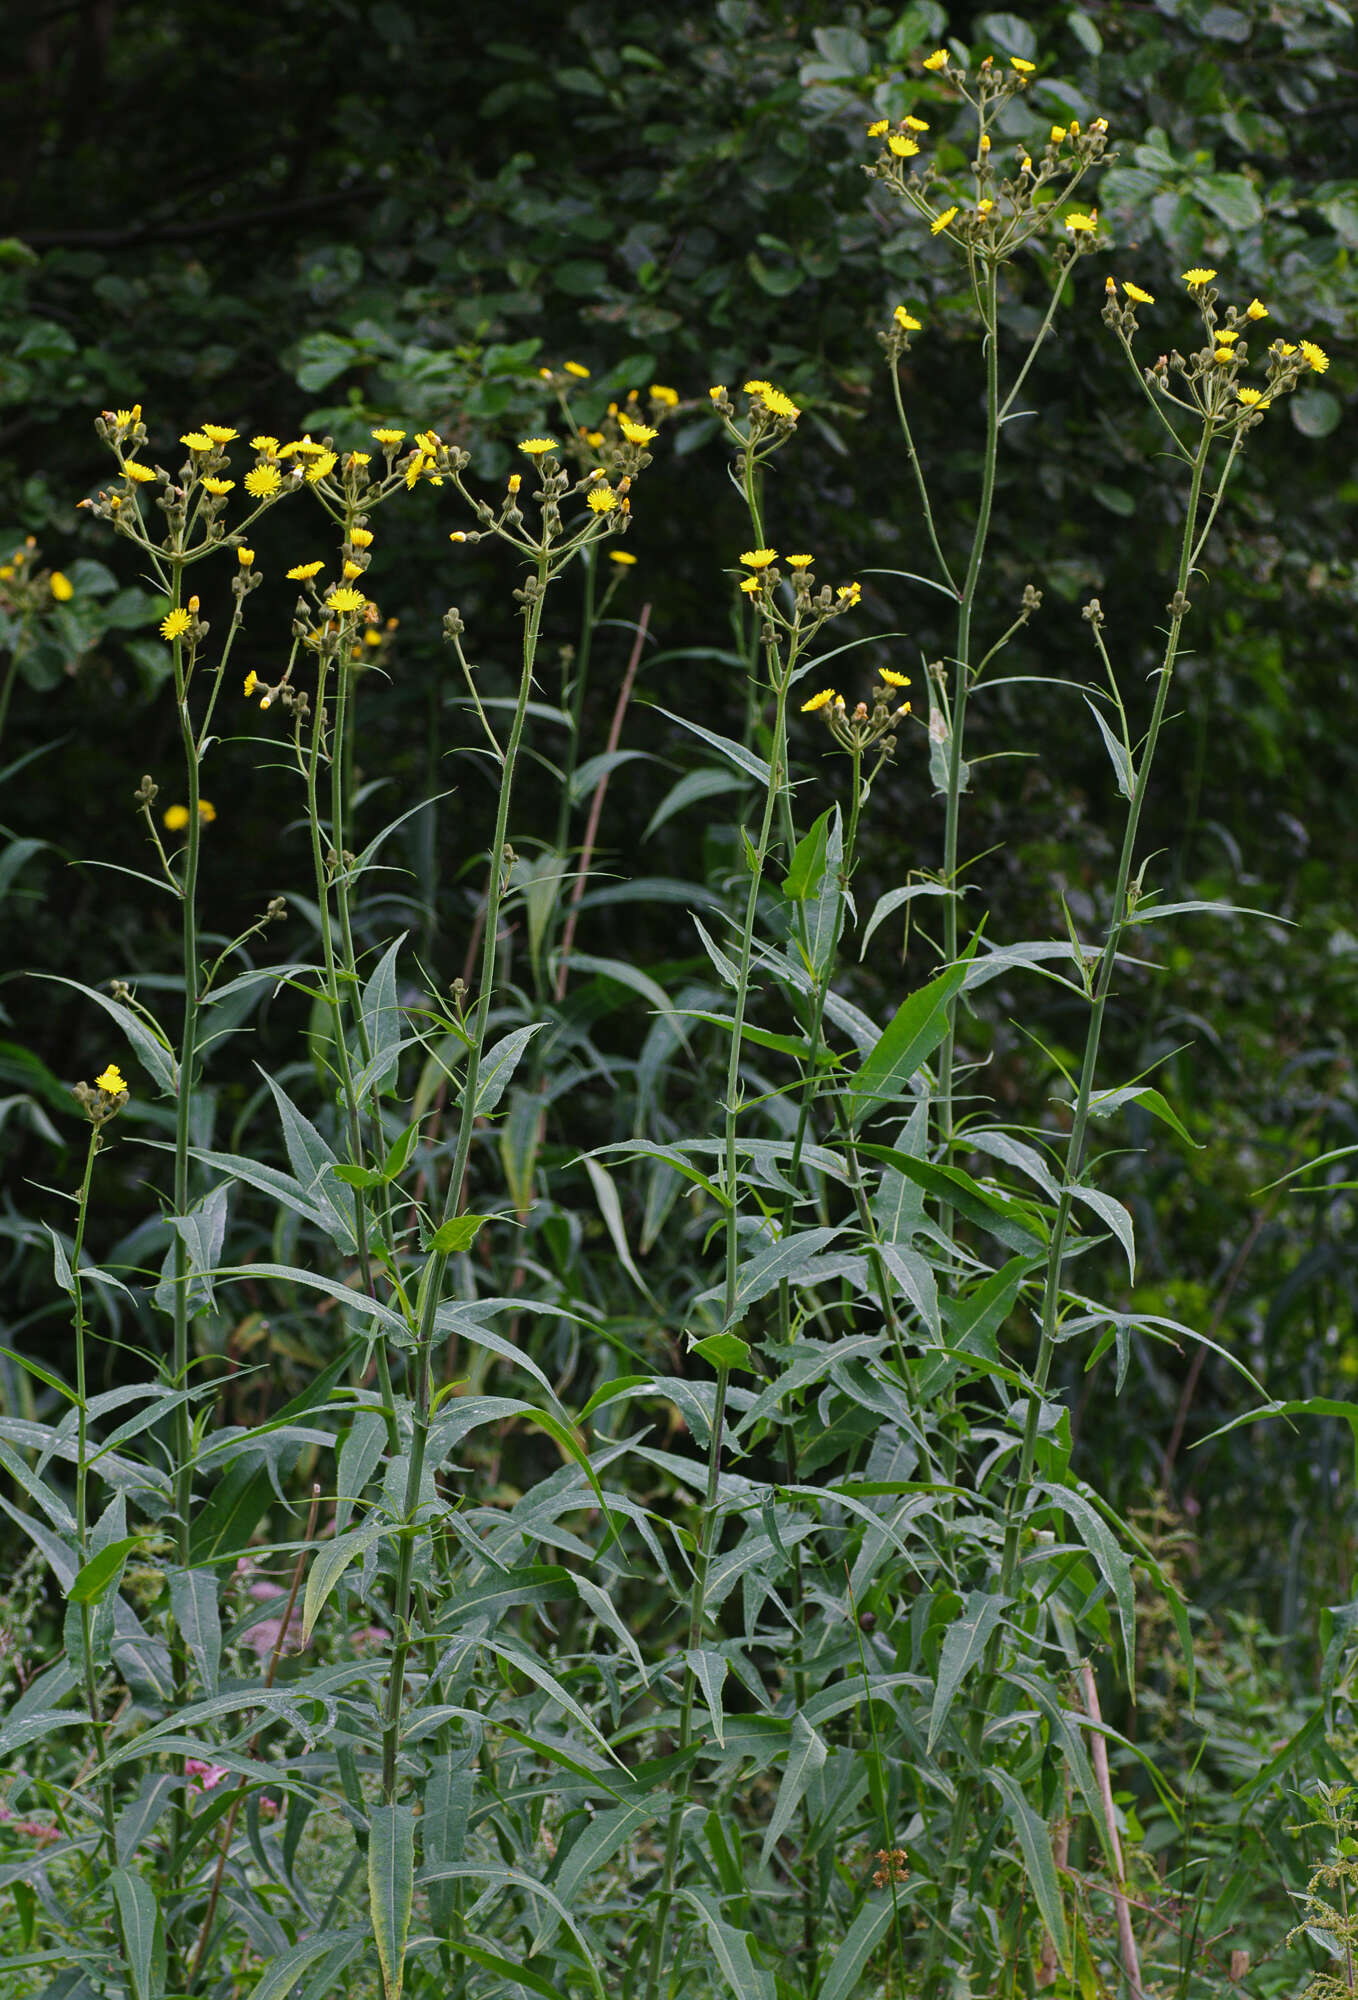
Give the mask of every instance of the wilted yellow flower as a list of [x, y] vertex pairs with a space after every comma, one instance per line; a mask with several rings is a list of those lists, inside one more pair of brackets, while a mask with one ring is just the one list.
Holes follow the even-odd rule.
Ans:
[[652, 427], [634, 421], [622, 413], [617, 419], [624, 438], [630, 443], [637, 446], [645, 446], [654, 440], [659, 433]]
[[627, 551], [615, 549], [609, 552], [609, 558], [612, 562], [626, 566], [633, 566], [638, 560], [636, 556]]
[[1323, 374], [1330, 365], [1328, 355], [1314, 342], [1304, 340], [1299, 343], [1301, 353], [1313, 371]]
[[772, 548], [760, 548], [741, 553], [740, 561], [748, 567], [758, 570], [768, 567], [776, 559], [777, 551]]
[[95, 1087], [111, 1096], [126, 1092], [128, 1087], [117, 1064], [111, 1062], [102, 1074], [95, 1079]]
[[1183, 280], [1191, 289], [1206, 285], [1216, 278], [1217, 272], [1214, 268], [1200, 267], [1193, 267], [1182, 274]]
[[618, 505], [618, 495], [609, 487], [604, 485], [592, 488], [587, 495], [587, 505], [591, 511], [601, 515], [615, 510]]
[[204, 489], [215, 496], [222, 497], [234, 488], [235, 481], [215, 476], [205, 476], [201, 482]]
[[568, 361], [564, 365], [564, 372], [578, 379], [588, 379], [591, 372], [588, 368], [578, 362]]
[[921, 323], [910, 314], [904, 306], [897, 305], [892, 316], [896, 324], [905, 331], [910, 332], [921, 330]]
[[332, 610], [342, 613], [352, 613], [362, 610], [366, 601], [363, 593], [351, 587], [341, 587], [333, 590], [328, 594], [325, 601]]
[[888, 148], [895, 157], [902, 158], [909, 158], [918, 155], [920, 148], [914, 140], [898, 134], [892, 134], [888, 140]]
[[923, 66], [926, 70], [937, 73], [947, 67], [949, 60], [948, 50], [938, 49], [923, 60]]
[[58, 602], [67, 602], [74, 596], [74, 587], [64, 573], [54, 570], [49, 577], [49, 584], [52, 595]]
[[958, 209], [957, 205], [952, 205], [936, 216], [930, 226], [932, 234], [938, 235], [949, 226], [958, 214]]
[[163, 619], [159, 628], [163, 638], [168, 641], [172, 641], [183, 633], [191, 624], [190, 613], [181, 607], [173, 610]]
[[518, 449], [532, 458], [541, 458], [550, 452], [559, 448], [558, 441], [550, 437], [533, 437], [519, 442]]
[[1123, 289], [1127, 297], [1136, 303], [1148, 305], [1154, 303], [1154, 297], [1139, 286], [1130, 281], [1124, 281]]
[[649, 395], [656, 402], [667, 408], [673, 408], [677, 406], [680, 400], [678, 392], [671, 387], [653, 382], [649, 388]]
[[806, 713], [816, 712], [830, 704], [838, 699], [836, 692], [833, 688], [826, 688], [821, 690], [801, 705], [801, 712]]
[[297, 566], [289, 570], [286, 574], [288, 580], [307, 581], [320, 574], [324, 567], [324, 561], [316, 561], [310, 563]]
[[1246, 309], [1246, 316], [1251, 320], [1259, 320], [1269, 316], [1269, 309], [1257, 298], [1253, 298]]
[[210, 452], [212, 448], [212, 439], [203, 432], [192, 431], [181, 436], [180, 442], [192, 452]]
[[202, 433], [208, 437], [212, 442], [219, 444], [225, 444], [236, 439], [239, 435], [238, 431], [233, 428], [206, 423], [201, 426]]
[[133, 461], [126, 461], [122, 468], [125, 476], [136, 484], [153, 482], [157, 475], [153, 469]]

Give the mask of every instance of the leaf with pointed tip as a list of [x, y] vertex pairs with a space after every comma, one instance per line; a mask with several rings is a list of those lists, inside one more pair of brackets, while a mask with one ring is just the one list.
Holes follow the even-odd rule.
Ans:
[[383, 1977], [385, 2000], [400, 2000], [403, 1985], [405, 1953], [413, 1901], [414, 1857], [416, 1818], [413, 1808], [402, 1805], [375, 1806], [371, 1812], [368, 1851], [368, 1873], [370, 1909]]
[[943, 1640], [930, 1717], [927, 1748], [932, 1753], [963, 1679], [984, 1653], [988, 1640], [998, 1624], [1007, 1600], [1002, 1596], [973, 1591], [968, 1593], [961, 1615], [950, 1624]]

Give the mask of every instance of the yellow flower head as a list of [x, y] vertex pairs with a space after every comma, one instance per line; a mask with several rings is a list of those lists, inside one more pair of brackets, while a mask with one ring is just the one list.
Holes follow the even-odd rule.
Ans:
[[591, 511], [600, 515], [615, 511], [619, 503], [617, 494], [607, 485], [593, 487], [588, 493], [586, 504]]
[[1030, 75], [1035, 72], [1036, 66], [1033, 62], [1016, 56], [1010, 56], [1011, 67], [1021, 75]]
[[126, 1092], [128, 1087], [117, 1064], [111, 1062], [102, 1074], [95, 1079], [95, 1087], [111, 1096]]
[[725, 385], [714, 385], [709, 388], [709, 397], [715, 402], [723, 400], [727, 394], [727, 390]]
[[200, 823], [205, 824], [210, 824], [214, 822], [217, 816], [215, 806], [205, 798], [200, 798], [198, 807]]
[[1135, 303], [1149, 305], [1154, 303], [1154, 296], [1130, 281], [1124, 281], [1123, 288], [1126, 296]]
[[564, 365], [564, 372], [578, 379], [589, 379], [591, 371], [587, 367], [575, 361], [567, 361]]
[[772, 386], [769, 382], [761, 378], [754, 378], [743, 383], [744, 392], [749, 395], [762, 397]]
[[891, 122], [885, 118], [874, 120], [866, 129], [869, 138], [879, 138], [888, 132]]
[[635, 565], [638, 559], [635, 555], [623, 550], [610, 550], [609, 559], [614, 563], [625, 566]]
[[748, 567], [757, 570], [765, 569], [774, 562], [778, 552], [771, 548], [760, 548], [741, 553], [740, 561]]
[[652, 383], [649, 388], [649, 394], [653, 401], [666, 408], [673, 408], [677, 406], [680, 400], [678, 392], [672, 387], [656, 383]]
[[784, 559], [789, 567], [795, 570], [803, 570], [809, 567], [814, 561], [814, 556], [807, 553], [790, 554]]
[[1312, 370], [1318, 373], [1324, 373], [1330, 365], [1328, 355], [1316, 344], [1308, 340], [1304, 340], [1299, 343], [1300, 351]]
[[203, 432], [192, 431], [181, 436], [180, 442], [192, 452], [210, 452], [214, 446], [211, 438]]
[[173, 610], [163, 619], [159, 628], [162, 636], [166, 641], [171, 641], [178, 637], [189, 627], [191, 620], [189, 612], [181, 607]]
[[821, 690], [801, 705], [801, 712], [806, 713], [816, 712], [836, 701], [838, 697], [836, 691], [832, 688], [826, 688]]
[[166, 809], [163, 815], [163, 824], [167, 831], [174, 832], [182, 831], [189, 823], [190, 816], [187, 807], [182, 804], [175, 804]]
[[306, 470], [305, 477], [308, 483], [316, 484], [332, 470], [337, 462], [337, 454], [332, 450], [322, 450], [311, 458], [312, 459]]
[[918, 143], [912, 139], [893, 133], [888, 140], [888, 148], [893, 155], [898, 158], [910, 158], [918, 155], [920, 150]]
[[216, 444], [223, 445], [234, 440], [239, 436], [239, 432], [233, 428], [204, 423], [201, 428], [203, 434]]
[[771, 388], [764, 392], [762, 400], [766, 411], [771, 415], [794, 422], [800, 415], [800, 408], [782, 391]]
[[762, 580], [758, 575], [740, 580], [739, 587], [742, 592], [749, 596], [753, 596], [759, 593], [762, 587]]
[[1097, 230], [1097, 211], [1087, 213], [1076, 211], [1066, 217], [1064, 226], [1070, 234], [1092, 233]]
[[366, 601], [364, 593], [351, 587], [341, 587], [333, 590], [328, 594], [325, 600], [330, 609], [340, 613], [354, 613], [362, 610]]
[[1289, 343], [1277, 342], [1277, 352], [1284, 357], [1290, 357], [1298, 351], [1295, 345]]
[[141, 414], [141, 404], [136, 404], [130, 409], [119, 409], [114, 412], [116, 426], [122, 428], [129, 428], [140, 422]]
[[930, 129], [928, 122], [912, 115], [908, 115], [903, 121], [906, 128], [913, 132], [924, 132]]
[[278, 492], [282, 483], [282, 476], [275, 465], [258, 465], [245, 475], [244, 485], [247, 494], [256, 499], [269, 499]]
[[1068, 136], [1068, 128], [1054, 124], [1050, 129], [1050, 143], [1054, 145], [1061, 145]]
[[879, 678], [883, 684], [895, 688], [902, 688], [911, 685], [910, 677], [902, 675], [893, 670], [884, 668], [879, 671]]
[[300, 440], [293, 442], [282, 448], [284, 454], [312, 457], [323, 455], [326, 447], [312, 440], [309, 433]]
[[598, 449], [604, 442], [603, 432], [594, 431], [585, 431], [584, 435], [585, 441], [591, 448]]
[[654, 440], [658, 434], [657, 430], [644, 424], [638, 423], [620, 413], [618, 420], [619, 426], [625, 439], [630, 443], [637, 446], [645, 446]]
[[201, 483], [205, 491], [219, 497], [223, 496], [234, 488], [235, 481], [214, 476], [205, 476]]
[[559, 448], [558, 441], [551, 437], [534, 437], [519, 441], [518, 449], [531, 458], [542, 458], [548, 453]]
[[250, 440], [250, 448], [263, 456], [277, 456], [279, 445], [279, 438], [261, 433]]
[[403, 441], [406, 435], [403, 429], [379, 428], [370, 432], [374, 439], [385, 446], [396, 447]]
[[946, 229], [959, 213], [957, 205], [952, 205], [936, 216], [930, 226], [932, 234], [936, 236]]
[[938, 49], [923, 60], [923, 66], [926, 70], [936, 73], [946, 68], [949, 62], [949, 52], [945, 49]]
[[1247, 408], [1266, 410], [1271, 406], [1270, 399], [1264, 397], [1263, 393], [1257, 389], [1241, 387], [1236, 392], [1239, 402]]
[[342, 577], [344, 582], [351, 582], [362, 574], [362, 568], [358, 563], [346, 558], [342, 568]]
[[374, 538], [373, 531], [360, 527], [355, 527], [350, 532], [350, 541], [354, 546], [365, 550], [372, 545]]
[[837, 599], [847, 606], [857, 605], [861, 599], [861, 585], [857, 580], [847, 585], [839, 587], [836, 593]]
[[140, 464], [134, 461], [127, 461], [122, 468], [125, 476], [136, 484], [153, 482], [156, 478], [156, 472], [151, 468]]
[[256, 672], [252, 669], [245, 678], [243, 691], [246, 698], [251, 698], [259, 684]]
[[1269, 316], [1269, 310], [1257, 297], [1252, 299], [1246, 310], [1246, 317], [1251, 320], [1259, 320]]
[[320, 574], [324, 567], [324, 561], [316, 561], [310, 563], [297, 566], [289, 570], [286, 574], [288, 580], [307, 581]]
[[1217, 272], [1214, 268], [1202, 267], [1193, 267], [1182, 274], [1184, 282], [1192, 289], [1207, 285], [1216, 278]]
[[245, 547], [237, 547], [238, 564], [243, 568], [248, 569], [252, 567], [255, 561], [255, 550]]
[[59, 602], [67, 602], [74, 596], [74, 587], [64, 573], [54, 570], [49, 577], [49, 586], [53, 597]]
[[899, 305], [894, 309], [893, 318], [897, 326], [908, 332], [921, 331], [921, 323], [909, 313], [905, 307]]

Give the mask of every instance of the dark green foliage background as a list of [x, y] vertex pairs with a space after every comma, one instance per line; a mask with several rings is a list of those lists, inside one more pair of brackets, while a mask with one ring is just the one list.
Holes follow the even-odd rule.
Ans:
[[[865, 658], [914, 670], [949, 644], [925, 596], [871, 570], [910, 567], [919, 530], [874, 334], [902, 298], [926, 321], [910, 359], [911, 415], [947, 530], [962, 543], [975, 490], [979, 371], [947, 248], [902, 229], [860, 172], [865, 118], [918, 105], [947, 153], [954, 107], [907, 59], [945, 34], [1042, 52], [1054, 70], [1013, 113], [1014, 132], [1106, 115], [1118, 155], [1098, 202], [1116, 249], [1088, 259], [1032, 387], [1039, 421], [1009, 433], [997, 502], [995, 631], [1030, 581], [1047, 594], [1011, 669], [1044, 680], [1093, 677], [1081, 603], [1100, 595], [1115, 652], [1151, 646], [1177, 534], [1171, 480], [1097, 319], [1106, 271], [1158, 294], [1145, 328], [1189, 338], [1179, 273], [1191, 261], [1219, 266], [1232, 298], [1268, 300], [1280, 330], [1327, 346], [1332, 370], [1252, 436], [1228, 521], [1211, 543], [1143, 844], [1168, 890], [1262, 906], [1271, 921], [1184, 924], [1117, 996], [1110, 1074], [1151, 1067], [1202, 1146], [1191, 1153], [1162, 1126], [1105, 1179], [1137, 1216], [1140, 1306], [1211, 1328], [1279, 1396], [1346, 1393], [1357, 1367], [1353, 1217], [1346, 1198], [1270, 1201], [1254, 1192], [1308, 1154], [1354, 1141], [1355, 874], [1353, 331], [1358, 291], [1358, 68], [1348, 16], [1315, 0], [1033, 6], [1017, 18], [934, 6], [458, 6], [90, 2], [37, 15], [0, 80], [0, 522], [59, 566], [118, 557], [74, 503], [107, 473], [89, 421], [99, 408], [141, 400], [159, 447], [199, 420], [358, 442], [374, 420], [436, 425], [490, 479], [508, 470], [513, 438], [553, 418], [537, 369], [575, 357], [594, 371], [581, 416], [628, 387], [672, 383], [684, 400], [639, 502], [625, 599], [669, 648], [725, 644], [728, 568], [743, 528], [705, 408], [708, 383], [770, 374], [808, 411], [769, 495], [775, 539], [866, 585], [857, 631], [889, 634]], [[100, 627], [99, 600], [78, 596], [22, 676], [2, 761], [44, 750], [5, 782], [5, 829], [47, 842], [9, 883], [3, 907], [6, 1069], [78, 1144], [60, 1086], [93, 1074], [109, 1053], [86, 1004], [27, 975], [171, 974], [178, 936], [136, 887], [92, 862], [137, 862], [136, 781], [176, 766], [160, 642]], [[1172, 1484], [1195, 1524], [1198, 1598], [1303, 1640], [1290, 1657], [1298, 1686], [1311, 1674], [1318, 1608], [1347, 1600], [1354, 1552], [1347, 1436], [1266, 1426], [1188, 1451], [1242, 1404], [1241, 1382], [1209, 1358], [1178, 1421], [1188, 1360], [1140, 1353], [1118, 1403], [1068, 1382], [1083, 1452], [1120, 1506], [1147, 1503], [1173, 1441]], [[1101, 838], [1112, 781], [1076, 695], [1028, 681], [979, 705], [971, 746], [991, 757], [968, 809], [976, 882], [1007, 939], [1060, 931], [1060, 889], [1088, 937], [1097, 936], [1110, 863]], [[430, 782], [431, 718], [464, 740], [439, 619], [457, 601], [490, 679], [516, 634], [500, 613], [505, 573], [450, 549], [434, 496], [418, 494], [374, 574], [403, 631], [389, 698], [370, 714], [372, 769], [393, 775], [368, 832]], [[204, 909], [229, 934], [301, 871], [291, 791], [230, 746], [214, 771]], [[444, 984], [463, 969], [488, 797], [466, 779], [407, 843], [428, 965]], [[60, 1325], [29, 1223], [74, 1159], [19, 1110], [5, 1121], [7, 1331]], [[1012, 1019], [1062, 1049], [1062, 1000], [994, 984], [964, 1034], [1001, 1103], [1041, 1093], [1046, 1059]], [[938, 863], [942, 833], [921, 757], [907, 754], [875, 796], [865, 835], [864, 896]], [[674, 958], [673, 909], [592, 911], [586, 947], [650, 963]], [[686, 661], [682, 708], [736, 734], [745, 692], [728, 665]], [[613, 781], [604, 850], [631, 852], [654, 798], [653, 767], [636, 763]], [[644, 872], [694, 877], [723, 858], [721, 825], [696, 857], [680, 821], [642, 850]], [[253, 600], [241, 666], [268, 664], [291, 611], [289, 587], [272, 582]], [[643, 706], [625, 740], [682, 768], [689, 751]], [[115, 1234], [140, 1212], [138, 1186], [111, 1178], [95, 1228]], [[293, 510], [270, 570], [318, 554]], [[228, 1117], [254, 1087], [244, 1054], [222, 1065]], [[602, 1137], [608, 1110], [584, 1093], [577, 1145]], [[895, 998], [923, 980], [934, 958], [914, 941]], [[264, 1022], [265, 1058], [297, 1028], [284, 1005]], [[586, 740], [601, 748], [612, 698], [601, 682]], [[672, 705], [665, 670], [641, 681], [645, 698]], [[1003, 307], [1017, 331], [1034, 309], [1018, 292]], [[627, 638], [606, 634], [620, 675]]]

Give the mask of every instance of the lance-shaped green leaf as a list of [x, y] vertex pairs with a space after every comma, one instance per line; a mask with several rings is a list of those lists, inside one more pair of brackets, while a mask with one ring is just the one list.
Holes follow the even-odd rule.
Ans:
[[376, 1806], [371, 1812], [368, 1852], [368, 1871], [370, 1910], [383, 1976], [385, 2000], [400, 2000], [403, 1985], [405, 1953], [413, 1901], [414, 1853], [416, 1822], [413, 1808], [401, 1805]]
[[975, 947], [975, 939], [965, 958], [949, 968], [903, 1003], [849, 1084], [850, 1120], [855, 1130], [881, 1105], [901, 1097], [924, 1062], [942, 1042], [947, 1029], [949, 1004], [962, 987]]
[[826, 1762], [828, 1747], [800, 1711], [793, 1719], [790, 1744], [772, 1814], [767, 1826], [761, 1851], [761, 1866], [766, 1866], [778, 1841], [787, 1830], [810, 1781]]
[[1001, 1767], [991, 1767], [986, 1772], [987, 1780], [999, 1791], [1018, 1842], [1024, 1868], [1040, 1913], [1057, 1952], [1062, 1967], [1069, 1973], [1071, 1964], [1069, 1939], [1057, 1873], [1047, 1826], [1025, 1797], [1014, 1778]]
[[967, 1673], [982, 1657], [991, 1634], [995, 1630], [1008, 1600], [1002, 1596], [973, 1591], [968, 1593], [961, 1616], [950, 1624], [942, 1644], [926, 1747], [932, 1752], [945, 1723], [954, 1699]]
[[350, 1564], [392, 1529], [380, 1520], [369, 1520], [358, 1527], [336, 1537], [322, 1547], [312, 1561], [304, 1597], [302, 1639], [303, 1646], [308, 1644], [317, 1619], [329, 1596]]
[[134, 2000], [152, 2000], [157, 1920], [157, 1902], [151, 1886], [144, 1877], [123, 1867], [113, 1869], [110, 1879], [114, 1894]]

